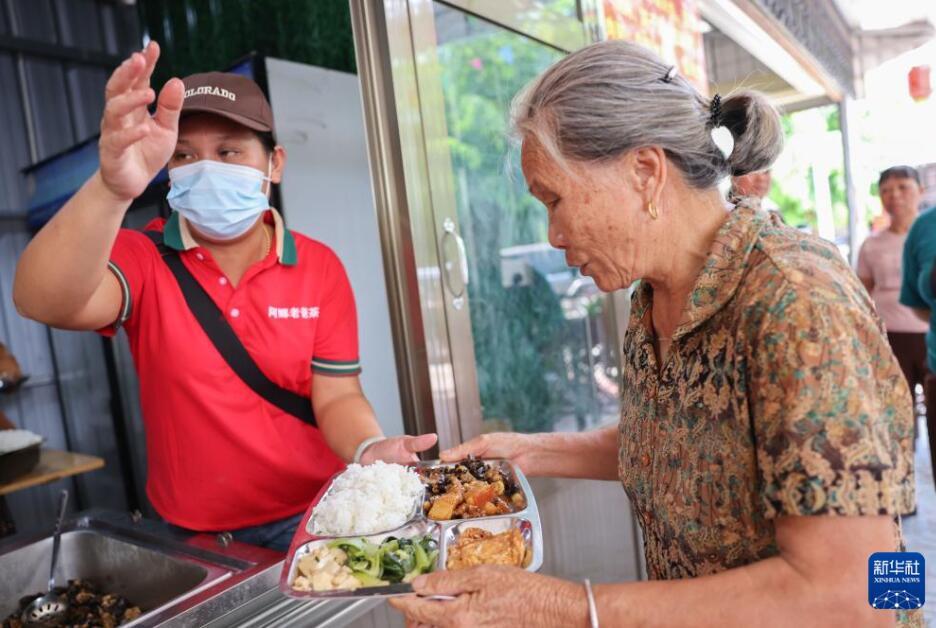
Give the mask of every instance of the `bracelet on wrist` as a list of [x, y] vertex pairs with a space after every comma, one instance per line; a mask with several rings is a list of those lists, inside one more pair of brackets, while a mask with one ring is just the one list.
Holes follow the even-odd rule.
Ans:
[[360, 443], [356, 449], [352, 462], [356, 464], [360, 464], [361, 459], [366, 450], [372, 445], [387, 438], [383, 436], [374, 436], [365, 439]]
[[583, 580], [588, 604], [589, 622], [590, 628], [599, 628], [597, 608], [590, 580], [586, 578]]

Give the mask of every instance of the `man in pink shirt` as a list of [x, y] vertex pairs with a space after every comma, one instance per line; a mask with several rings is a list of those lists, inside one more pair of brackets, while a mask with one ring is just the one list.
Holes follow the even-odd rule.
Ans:
[[[926, 342], [925, 335], [930, 325], [915, 314], [910, 308], [899, 303], [902, 275], [902, 256], [907, 233], [918, 214], [922, 190], [918, 172], [909, 166], [895, 166], [882, 172], [879, 181], [879, 192], [883, 208], [891, 220], [888, 228], [867, 238], [860, 248], [856, 272], [873, 299], [878, 313], [885, 323], [889, 342], [913, 392], [917, 383], [924, 387], [928, 414], [936, 412], [936, 380], [927, 368]], [[934, 415], [929, 421], [936, 420]]]

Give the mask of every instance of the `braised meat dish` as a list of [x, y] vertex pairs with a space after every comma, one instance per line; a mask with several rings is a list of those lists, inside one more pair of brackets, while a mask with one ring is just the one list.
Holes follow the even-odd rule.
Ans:
[[[141, 616], [141, 609], [119, 595], [101, 593], [94, 585], [84, 580], [76, 579], [68, 581], [68, 587], [56, 587], [54, 592], [65, 597], [69, 608], [62, 620], [50, 625], [67, 628], [86, 628], [97, 627], [112, 628], [131, 621]], [[26, 626], [21, 620], [21, 614], [37, 596], [31, 595], [20, 600], [19, 609], [3, 621], [2, 628], [20, 628]]]
[[476, 459], [467, 459], [455, 465], [434, 467], [421, 470], [424, 480], [429, 490], [424, 506], [424, 511], [428, 518], [439, 521], [473, 518], [505, 514], [522, 510], [526, 507], [526, 502], [522, 491], [512, 479], [504, 474], [495, 466]]

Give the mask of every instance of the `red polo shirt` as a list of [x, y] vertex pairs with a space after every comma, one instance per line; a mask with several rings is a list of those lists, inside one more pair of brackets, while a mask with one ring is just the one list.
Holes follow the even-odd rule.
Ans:
[[[320, 431], [263, 400], [231, 370], [192, 315], [172, 274], [149, 239], [138, 231], [120, 230], [112, 252], [110, 267], [123, 285], [124, 299], [120, 320], [100, 333], [111, 335], [120, 325], [126, 329], [139, 378], [148, 454], [147, 494], [157, 511], [170, 523], [196, 530], [230, 530], [265, 523], [304, 511], [325, 480], [344, 466], [329, 447]], [[163, 230], [165, 244], [180, 251], [182, 261], [219, 307], [258, 366], [274, 383], [308, 397], [314, 372], [330, 375], [359, 373], [356, 311], [351, 288], [341, 261], [326, 245], [286, 230], [274, 209], [265, 218], [275, 225], [276, 245], [265, 259], [251, 266], [234, 288], [206, 249], [196, 245], [183, 218], [174, 213], [169, 220], [154, 220], [146, 229]]]

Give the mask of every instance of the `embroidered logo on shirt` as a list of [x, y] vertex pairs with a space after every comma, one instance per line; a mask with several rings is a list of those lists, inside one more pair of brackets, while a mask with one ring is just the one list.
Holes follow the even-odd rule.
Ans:
[[268, 306], [268, 318], [273, 319], [318, 319], [320, 312], [320, 307], [290, 307], [284, 308], [280, 307]]

